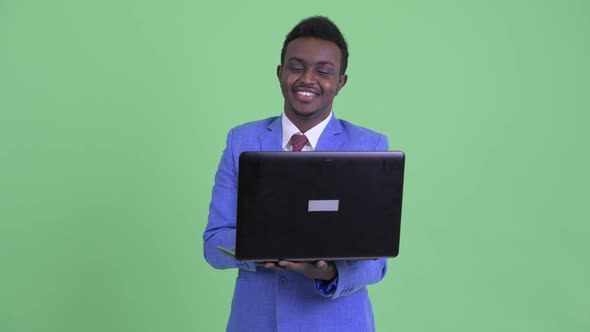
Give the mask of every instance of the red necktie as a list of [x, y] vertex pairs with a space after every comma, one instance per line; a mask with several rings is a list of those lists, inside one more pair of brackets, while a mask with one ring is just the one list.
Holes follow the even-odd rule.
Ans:
[[302, 150], [302, 149], [308, 141], [307, 136], [303, 135], [294, 134], [291, 138], [292, 147], [292, 151], [294, 152], [298, 152]]

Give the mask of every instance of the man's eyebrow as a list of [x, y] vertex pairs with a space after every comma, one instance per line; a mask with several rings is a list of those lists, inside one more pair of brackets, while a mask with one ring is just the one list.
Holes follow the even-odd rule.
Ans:
[[[296, 57], [292, 57], [287, 60], [288, 61], [295, 61], [303, 63], [307, 63], [306, 62], [304, 59]], [[320, 61], [315, 64], [320, 65], [328, 65], [335, 66], [335, 64], [333, 62], [329, 61]]]
[[329, 61], [321, 61], [316, 63], [319, 65], [328, 65], [335, 66], [334, 63], [333, 63]]
[[287, 60], [288, 61], [293, 61], [302, 62], [306, 62], [302, 59], [297, 57], [292, 57]]

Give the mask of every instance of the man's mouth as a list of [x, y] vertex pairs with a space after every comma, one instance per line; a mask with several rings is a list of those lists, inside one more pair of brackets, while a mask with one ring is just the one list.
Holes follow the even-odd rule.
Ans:
[[306, 91], [300, 90], [301, 91], [296, 91], [296, 93], [297, 99], [303, 102], [310, 102], [319, 95], [316, 94], [316, 93], [310, 91]]

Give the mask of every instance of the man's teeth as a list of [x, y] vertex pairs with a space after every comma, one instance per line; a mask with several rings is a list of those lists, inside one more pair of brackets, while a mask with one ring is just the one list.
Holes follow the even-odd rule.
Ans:
[[298, 91], [297, 93], [304, 96], [313, 96], [316, 94], [310, 93], [312, 92]]

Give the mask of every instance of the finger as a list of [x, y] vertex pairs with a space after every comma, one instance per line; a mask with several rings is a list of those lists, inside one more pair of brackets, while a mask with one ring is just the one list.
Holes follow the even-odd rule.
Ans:
[[270, 269], [276, 271], [285, 271], [285, 269], [279, 266], [273, 266], [268, 269]]
[[266, 268], [274, 268], [276, 267], [275, 263], [271, 262], [264, 262], [263, 266]]
[[312, 264], [305, 262], [299, 262], [283, 261], [279, 261], [278, 265], [288, 270], [297, 271], [303, 271], [310, 268], [308, 267], [312, 266]]
[[319, 260], [315, 265], [316, 268], [322, 270], [326, 270], [328, 268], [328, 264], [327, 262], [323, 260]]

